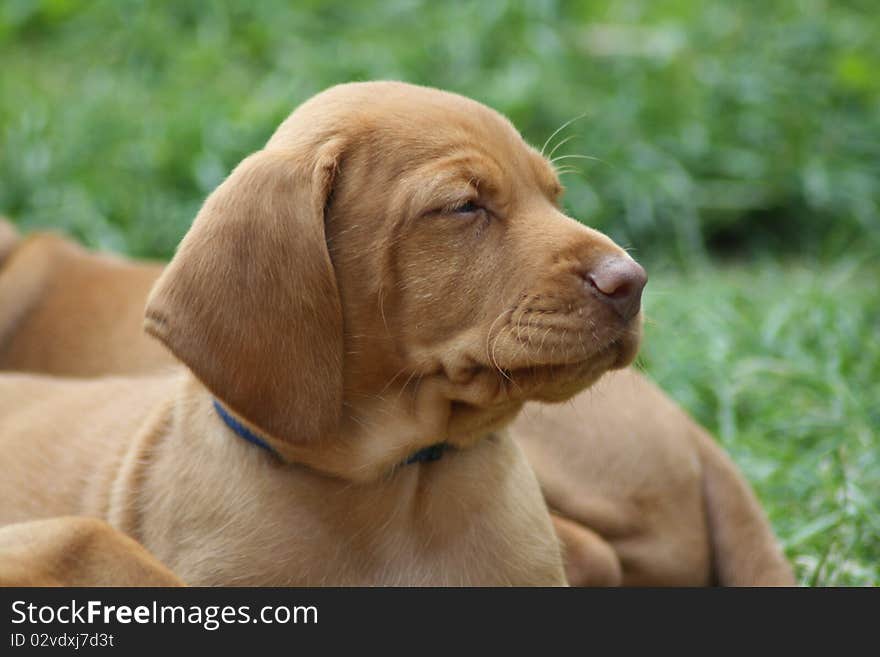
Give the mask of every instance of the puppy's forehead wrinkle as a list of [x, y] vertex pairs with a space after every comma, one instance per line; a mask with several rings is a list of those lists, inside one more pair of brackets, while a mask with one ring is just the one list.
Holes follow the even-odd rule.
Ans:
[[[506, 117], [473, 100], [450, 93], [398, 83], [377, 82], [343, 85], [329, 90], [306, 102], [289, 116], [270, 139], [267, 148], [295, 149], [307, 144], [316, 145], [335, 137], [344, 139], [359, 165], [376, 183], [416, 189], [413, 206], [442, 205], [459, 201], [454, 195], [467, 196], [468, 189], [451, 190], [456, 184], [477, 186], [485, 194], [532, 187], [555, 203], [562, 188], [552, 167], [532, 146], [528, 145]], [[343, 161], [340, 167], [344, 173], [348, 163]], [[385, 181], [376, 179], [384, 171]], [[465, 180], [460, 182], [451, 178], [457, 176]]]
[[[409, 202], [415, 214], [431, 210], [439, 210], [467, 200], [471, 197], [481, 194], [498, 197], [500, 191], [504, 189], [505, 178], [502, 167], [490, 156], [471, 152], [465, 152], [431, 160], [406, 175], [401, 181], [401, 188], [410, 191], [411, 195]], [[506, 198], [495, 198], [500, 202], [505, 202]]]

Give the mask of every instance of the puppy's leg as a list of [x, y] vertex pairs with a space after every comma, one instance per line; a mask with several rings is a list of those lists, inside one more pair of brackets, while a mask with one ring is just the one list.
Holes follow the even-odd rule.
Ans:
[[618, 558], [612, 547], [593, 531], [577, 523], [551, 513], [555, 531], [562, 547], [566, 577], [571, 586], [620, 586], [622, 582], [622, 568]]
[[83, 517], [61, 517], [9, 525], [0, 529], [0, 586], [137, 586], [148, 587], [183, 586], [182, 581], [139, 544], [99, 519]]
[[770, 525], [753, 491], [733, 463], [712, 438], [702, 431], [696, 434], [696, 443], [703, 467], [703, 488], [712, 548], [714, 569], [718, 584], [725, 586], [794, 586], [796, 582], [790, 565], [783, 555]]

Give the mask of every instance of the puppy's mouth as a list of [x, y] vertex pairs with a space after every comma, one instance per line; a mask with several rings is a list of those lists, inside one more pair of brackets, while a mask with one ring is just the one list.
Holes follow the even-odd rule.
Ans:
[[444, 368], [449, 382], [449, 398], [466, 404], [485, 409], [534, 400], [549, 402], [565, 401], [593, 383], [609, 370], [625, 367], [633, 360], [637, 352], [640, 339], [639, 325], [619, 329], [609, 334], [604, 342], [584, 344], [579, 341], [588, 339], [583, 333], [568, 331], [564, 338], [558, 338], [549, 346], [545, 339], [541, 348], [529, 349], [524, 340], [505, 344], [503, 352], [500, 344], [494, 354], [480, 358], [466, 358], [467, 364], [460, 367], [448, 366]]
[[638, 351], [641, 338], [642, 317], [640, 313], [626, 322], [604, 307], [583, 303], [564, 303], [557, 299], [552, 299], [553, 303], [523, 302], [507, 313], [507, 321], [491, 330], [486, 345], [486, 364], [512, 379], [534, 378], [539, 381], [571, 378], [598, 368], [603, 370], [621, 368], [631, 363]]

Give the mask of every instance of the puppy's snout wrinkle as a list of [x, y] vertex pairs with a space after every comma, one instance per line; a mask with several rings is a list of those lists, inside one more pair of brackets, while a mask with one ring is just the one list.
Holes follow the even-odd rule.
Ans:
[[621, 319], [628, 322], [640, 312], [642, 292], [647, 282], [647, 275], [643, 267], [627, 256], [616, 256], [604, 260], [597, 266], [587, 273], [585, 277], [587, 284], [599, 299], [611, 306]]

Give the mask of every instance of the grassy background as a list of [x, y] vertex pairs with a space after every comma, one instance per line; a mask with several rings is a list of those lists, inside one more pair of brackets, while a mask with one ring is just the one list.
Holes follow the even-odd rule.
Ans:
[[880, 584], [880, 389], [880, 297], [880, 183], [880, 17], [872, 0], [742, 0], [465, 2], [444, 3], [419, 0], [228, 3], [105, 1], [89, 2], [7, 0], [0, 7], [0, 209], [27, 230], [55, 226], [96, 247], [167, 258], [204, 198], [242, 157], [262, 144], [276, 125], [297, 103], [330, 84], [354, 79], [395, 78], [452, 89], [479, 99], [508, 114], [531, 142], [540, 145], [561, 123], [584, 115], [558, 136], [570, 139], [555, 153], [599, 158], [562, 160], [580, 169], [565, 175], [568, 211], [631, 248], [653, 273], [646, 300], [651, 319], [642, 360], [648, 372], [722, 440], [757, 488], [804, 584]]

